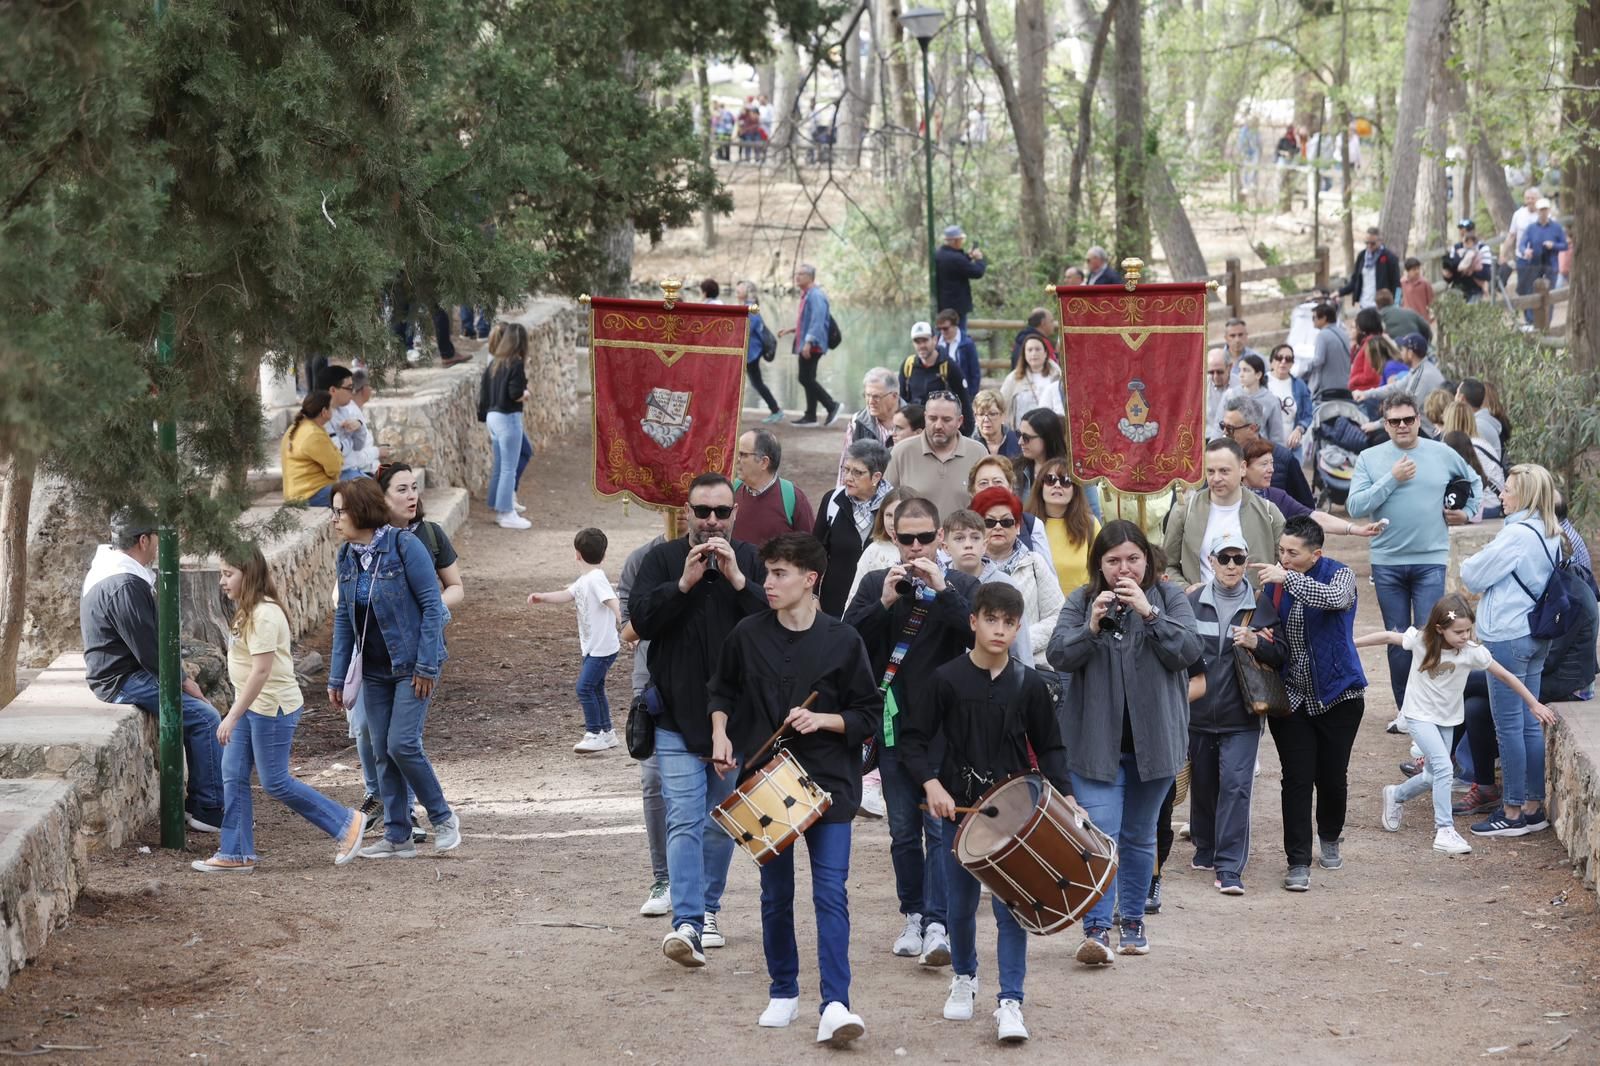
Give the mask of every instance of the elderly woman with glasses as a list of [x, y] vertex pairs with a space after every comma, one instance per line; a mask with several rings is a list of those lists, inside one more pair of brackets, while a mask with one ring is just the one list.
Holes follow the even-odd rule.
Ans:
[[1022, 625], [1027, 629], [1034, 655], [1034, 667], [1049, 669], [1045, 651], [1065, 599], [1052, 564], [1046, 556], [1031, 549], [1018, 538], [1025, 519], [1021, 500], [1007, 488], [997, 486], [981, 490], [973, 499], [971, 509], [982, 518], [985, 529], [985, 572], [1002, 572], [1023, 595]]
[[[1003, 456], [993, 455], [979, 460], [968, 474], [968, 493], [973, 497], [990, 488], [999, 487], [1014, 492], [1016, 473], [1012, 461]], [[1018, 528], [1020, 541], [1032, 551], [1041, 554], [1049, 564], [1054, 565], [1051, 547], [1041, 519], [1032, 514], [1025, 513]]]
[[888, 449], [874, 439], [853, 442], [847, 449], [843, 472], [843, 486], [828, 493], [820, 502], [813, 533], [827, 551], [828, 565], [818, 592], [822, 611], [836, 618], [843, 616], [861, 555], [872, 542], [880, 511], [893, 488], [883, 477], [890, 455]]
[[1276, 400], [1282, 412], [1287, 433], [1285, 444], [1294, 454], [1296, 459], [1301, 458], [1301, 442], [1310, 429], [1313, 411], [1312, 397], [1306, 384], [1292, 373], [1296, 361], [1292, 345], [1285, 343], [1276, 346], [1271, 351], [1269, 373], [1264, 385]]
[[1007, 423], [1007, 401], [1001, 393], [990, 388], [977, 393], [972, 403], [976, 424], [971, 436], [984, 445], [990, 454], [1013, 459], [1021, 456], [1021, 446], [1016, 433]]
[[844, 487], [844, 473], [850, 446], [859, 441], [874, 441], [891, 450], [897, 442], [897, 415], [901, 410], [901, 401], [898, 390], [899, 380], [894, 371], [884, 367], [874, 367], [866, 372], [863, 379], [863, 409], [857, 412], [847, 425], [844, 449], [841, 453], [837, 486]]

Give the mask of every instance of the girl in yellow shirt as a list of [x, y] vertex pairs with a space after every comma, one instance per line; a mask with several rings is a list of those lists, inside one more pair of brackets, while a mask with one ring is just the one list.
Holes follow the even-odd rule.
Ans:
[[1089, 508], [1082, 486], [1072, 479], [1067, 459], [1057, 458], [1044, 461], [1036, 474], [1026, 509], [1043, 522], [1050, 547], [1052, 561], [1063, 593], [1068, 594], [1089, 580], [1088, 556], [1090, 546], [1099, 530], [1099, 525]]

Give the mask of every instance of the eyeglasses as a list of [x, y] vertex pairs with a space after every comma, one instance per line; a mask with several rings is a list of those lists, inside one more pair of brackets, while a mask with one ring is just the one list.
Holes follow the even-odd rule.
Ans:
[[846, 466], [843, 471], [845, 478], [862, 478], [867, 477], [871, 474], [868, 469], [861, 467]]
[[1219, 552], [1215, 556], [1218, 563], [1225, 566], [1244, 566], [1247, 560], [1246, 554], [1239, 552], [1230, 552]]
[[739, 451], [737, 454], [738, 458], [743, 459], [754, 458], [757, 453], [744, 451]]
[[1385, 421], [1388, 426], [1398, 428], [1409, 426], [1417, 422], [1419, 416], [1415, 415], [1409, 416], [1403, 416], [1392, 418], [1386, 418]]
[[925, 403], [937, 400], [941, 400], [953, 402], [960, 404], [960, 398], [953, 392], [946, 390], [930, 391], [925, 398]]
[[1070, 477], [1066, 475], [1055, 473], [1049, 473], [1044, 475], [1040, 479], [1043, 485], [1051, 487], [1066, 487], [1072, 484]]
[[333, 520], [337, 520], [346, 513], [346, 508], [330, 507], [330, 515]]
[[1017, 520], [1013, 517], [1008, 516], [1000, 518], [990, 518], [986, 517], [983, 519], [985, 527], [989, 529], [998, 528], [1003, 528], [1007, 529], [1014, 528], [1017, 524]]
[[1233, 434], [1241, 430], [1245, 429], [1248, 423], [1242, 423], [1238, 425], [1231, 425], [1227, 423], [1220, 423], [1219, 427], [1222, 433], [1231, 438]]
[[1222, 376], [1228, 374], [1228, 370], [1225, 368], [1221, 368], [1217, 369], [1208, 369], [1207, 374], [1211, 376]]
[[718, 519], [725, 520], [732, 516], [734, 510], [734, 506], [691, 505], [690, 509], [696, 518], [702, 520], [708, 519], [714, 514]]
[[887, 392], [873, 392], [869, 391], [864, 393], [865, 400], [869, 403], [875, 403], [888, 398], [891, 394]]
[[930, 545], [934, 542], [937, 536], [937, 530], [918, 533], [897, 533], [895, 539], [902, 545], [909, 546], [913, 544]]

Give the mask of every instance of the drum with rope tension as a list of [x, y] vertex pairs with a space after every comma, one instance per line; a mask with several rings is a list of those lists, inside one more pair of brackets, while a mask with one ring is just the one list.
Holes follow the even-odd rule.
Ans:
[[831, 795], [815, 783], [790, 751], [778, 750], [766, 764], [754, 771], [725, 799], [709, 812], [712, 820], [760, 865], [764, 865], [788, 848], [828, 810], [832, 802]]

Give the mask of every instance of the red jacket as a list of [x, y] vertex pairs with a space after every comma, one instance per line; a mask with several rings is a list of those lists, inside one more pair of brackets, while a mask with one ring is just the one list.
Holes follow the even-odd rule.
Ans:
[[1364, 340], [1356, 346], [1352, 356], [1352, 366], [1348, 386], [1351, 391], [1377, 388], [1382, 382], [1380, 373], [1373, 369], [1366, 352], [1366, 345]]

